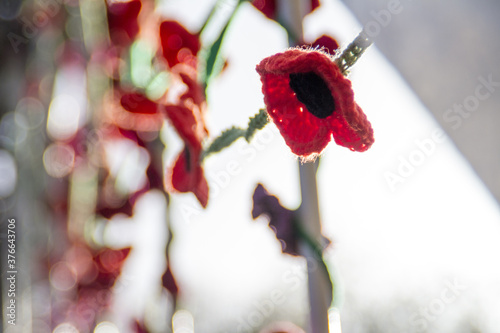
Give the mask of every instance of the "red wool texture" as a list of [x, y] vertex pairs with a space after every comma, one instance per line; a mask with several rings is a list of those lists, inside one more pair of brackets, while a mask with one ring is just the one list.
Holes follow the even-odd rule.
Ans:
[[[319, 155], [331, 140], [332, 136], [337, 144], [359, 152], [366, 151], [374, 142], [373, 131], [370, 123], [361, 109], [354, 101], [354, 94], [349, 80], [344, 77], [330, 56], [320, 51], [295, 48], [263, 59], [255, 68], [261, 77], [263, 94], [268, 113], [293, 153], [306, 158]], [[326, 118], [318, 118], [308, 111], [306, 106], [297, 99], [296, 94], [290, 86], [290, 74], [315, 72], [326, 84], [335, 102], [335, 111]]]

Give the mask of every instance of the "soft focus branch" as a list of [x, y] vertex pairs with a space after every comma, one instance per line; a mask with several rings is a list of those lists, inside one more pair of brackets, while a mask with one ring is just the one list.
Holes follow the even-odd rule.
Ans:
[[250, 142], [256, 131], [261, 129], [269, 122], [266, 110], [264, 109], [260, 109], [258, 114], [257, 114], [249, 120], [248, 128], [244, 129], [234, 126], [229, 129], [222, 132], [220, 136], [215, 139], [202, 154], [202, 159], [213, 153], [216, 153], [231, 145], [234, 142], [241, 137], [245, 138], [246, 142]]

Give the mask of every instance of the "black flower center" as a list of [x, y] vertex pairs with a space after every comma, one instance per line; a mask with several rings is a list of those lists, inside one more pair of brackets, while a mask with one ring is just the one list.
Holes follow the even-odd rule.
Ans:
[[289, 75], [290, 80], [289, 84], [291, 88], [296, 94], [297, 99], [306, 106], [307, 110], [316, 117], [323, 119], [331, 115], [335, 110], [335, 102], [329, 89], [326, 83], [320, 76], [313, 72], [308, 72], [306, 73], [293, 73]]

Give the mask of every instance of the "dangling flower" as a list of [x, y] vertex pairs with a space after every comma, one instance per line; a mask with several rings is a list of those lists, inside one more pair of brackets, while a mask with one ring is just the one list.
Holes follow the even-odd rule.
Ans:
[[139, 30], [137, 18], [141, 9], [142, 5], [140, 0], [133, 0], [126, 2], [119, 2], [115, 1], [107, 4], [107, 14], [110, 37], [114, 45], [128, 46], [133, 41]]
[[163, 21], [160, 26], [160, 38], [162, 49], [162, 54], [169, 66], [171, 68], [180, 63], [186, 63], [193, 67], [196, 67], [197, 61], [196, 56], [201, 47], [199, 36], [191, 33], [185, 29], [182, 25], [175, 21]]
[[168, 90], [165, 96], [163, 108], [166, 116], [170, 121], [185, 144], [184, 150], [180, 153], [172, 167], [168, 169], [165, 179], [165, 185], [167, 189], [172, 189], [182, 192], [190, 192], [194, 193], [201, 205], [205, 208], [208, 202], [208, 184], [204, 176], [203, 169], [201, 165], [202, 160], [201, 155], [203, 149], [202, 142], [207, 136], [208, 132], [205, 126], [204, 115], [206, 108], [206, 101], [204, 89], [196, 79], [197, 72], [194, 68], [186, 64], [176, 64], [170, 71], [177, 87], [185, 86], [185, 90], [177, 89]]
[[278, 198], [268, 193], [262, 184], [258, 184], [253, 195], [253, 200], [252, 217], [255, 219], [263, 214], [269, 218], [269, 225], [276, 234], [276, 238], [280, 241], [282, 248], [282, 252], [285, 253], [296, 256], [298, 255], [298, 235], [297, 235], [293, 225], [293, 220], [296, 213], [282, 206]]
[[135, 91], [127, 91], [120, 89], [115, 89], [113, 93], [107, 94], [103, 108], [103, 113], [105, 121], [124, 129], [145, 132], [154, 132], [159, 131], [163, 123], [163, 115], [160, 113], [161, 105], [150, 100], [146, 96], [139, 92]]
[[204, 176], [203, 169], [201, 165], [202, 140], [206, 132], [202, 123], [196, 116], [193, 110], [184, 106], [178, 105], [165, 105], [165, 111], [167, 116], [185, 143], [185, 148], [179, 155], [174, 165], [169, 171], [165, 179], [167, 188], [171, 187], [180, 192], [190, 192], [194, 193], [201, 205], [205, 208], [208, 202], [208, 184]]
[[154, 114], [158, 113], [158, 104], [150, 100], [142, 94], [137, 92], [129, 92], [122, 95], [120, 99], [120, 103], [124, 109], [132, 113], [143, 114]]
[[[262, 184], [258, 184], [254, 191], [252, 200], [253, 200], [252, 216], [255, 220], [258, 217], [263, 215], [268, 217], [269, 221], [269, 226], [275, 233], [282, 246], [282, 252], [288, 254], [296, 256], [299, 255], [299, 238], [301, 237], [295, 224], [300, 215], [295, 211], [290, 210], [282, 206], [279, 199], [275, 196], [269, 193]], [[330, 244], [330, 240], [325, 237], [322, 237], [320, 246], [322, 250]]]
[[295, 48], [263, 59], [255, 68], [261, 77], [265, 104], [269, 115], [280, 131], [286, 143], [294, 153], [305, 158], [313, 157], [321, 153], [333, 137], [336, 143], [352, 150], [362, 152], [367, 150], [374, 142], [373, 131], [369, 122], [359, 106], [355, 102], [350, 80], [346, 79], [330, 56], [322, 51], [301, 49]]

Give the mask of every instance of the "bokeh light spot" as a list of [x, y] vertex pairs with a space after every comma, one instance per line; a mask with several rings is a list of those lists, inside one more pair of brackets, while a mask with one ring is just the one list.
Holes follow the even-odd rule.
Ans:
[[179, 310], [174, 313], [174, 314], [172, 318], [172, 323], [173, 333], [190, 333], [194, 332], [194, 320], [192, 315], [189, 311], [185, 310]]
[[53, 333], [79, 333], [78, 329], [73, 326], [72, 324], [68, 323], [64, 323], [59, 325], [53, 330]]
[[75, 286], [76, 282], [76, 276], [71, 267], [64, 262], [57, 262], [51, 269], [49, 275], [49, 279], [51, 284], [54, 288], [59, 290], [64, 291], [68, 290]]
[[169, 36], [167, 42], [168, 47], [173, 50], [177, 50], [181, 48], [182, 46], [182, 40], [180, 36], [176, 34]]
[[44, 107], [42, 103], [37, 99], [28, 97], [20, 100], [17, 105], [15, 115], [15, 120], [18, 125], [26, 129], [33, 129], [39, 126], [43, 123], [44, 119]]
[[75, 159], [75, 154], [74, 149], [70, 146], [65, 144], [55, 143], [49, 145], [46, 149], [43, 155], [43, 161], [47, 174], [55, 178], [60, 178], [65, 176], [69, 174], [72, 170], [74, 165]]
[[184, 63], [188, 63], [192, 61], [196, 62], [196, 58], [192, 53], [190, 49], [186, 48], [183, 48], [178, 51], [177, 56], [178, 61]]
[[0, 197], [6, 197], [10, 196], [13, 192], [15, 188], [17, 181], [17, 171], [15, 161], [13, 157], [12, 157], [10, 153], [4, 150], [0, 150]]
[[55, 97], [52, 101], [49, 107], [49, 111], [47, 123], [47, 132], [53, 139], [60, 140], [65, 140], [71, 138], [76, 132], [79, 126], [80, 108], [76, 100], [72, 96], [63, 94]]
[[100, 261], [102, 265], [103, 269], [104, 269], [109, 272], [113, 272], [117, 270], [121, 265], [123, 258], [124, 260], [124, 255], [122, 252], [118, 251], [105, 251], [101, 253], [100, 257]]
[[117, 326], [111, 322], [103, 321], [97, 325], [94, 331], [94, 333], [120, 333], [120, 332]]
[[89, 283], [94, 280], [97, 276], [98, 270], [95, 263], [94, 263], [92, 255], [89, 250], [85, 247], [81, 245], [73, 245], [68, 251], [65, 256], [65, 258], [68, 264], [75, 273], [77, 277], [77, 280], [81, 283]]

